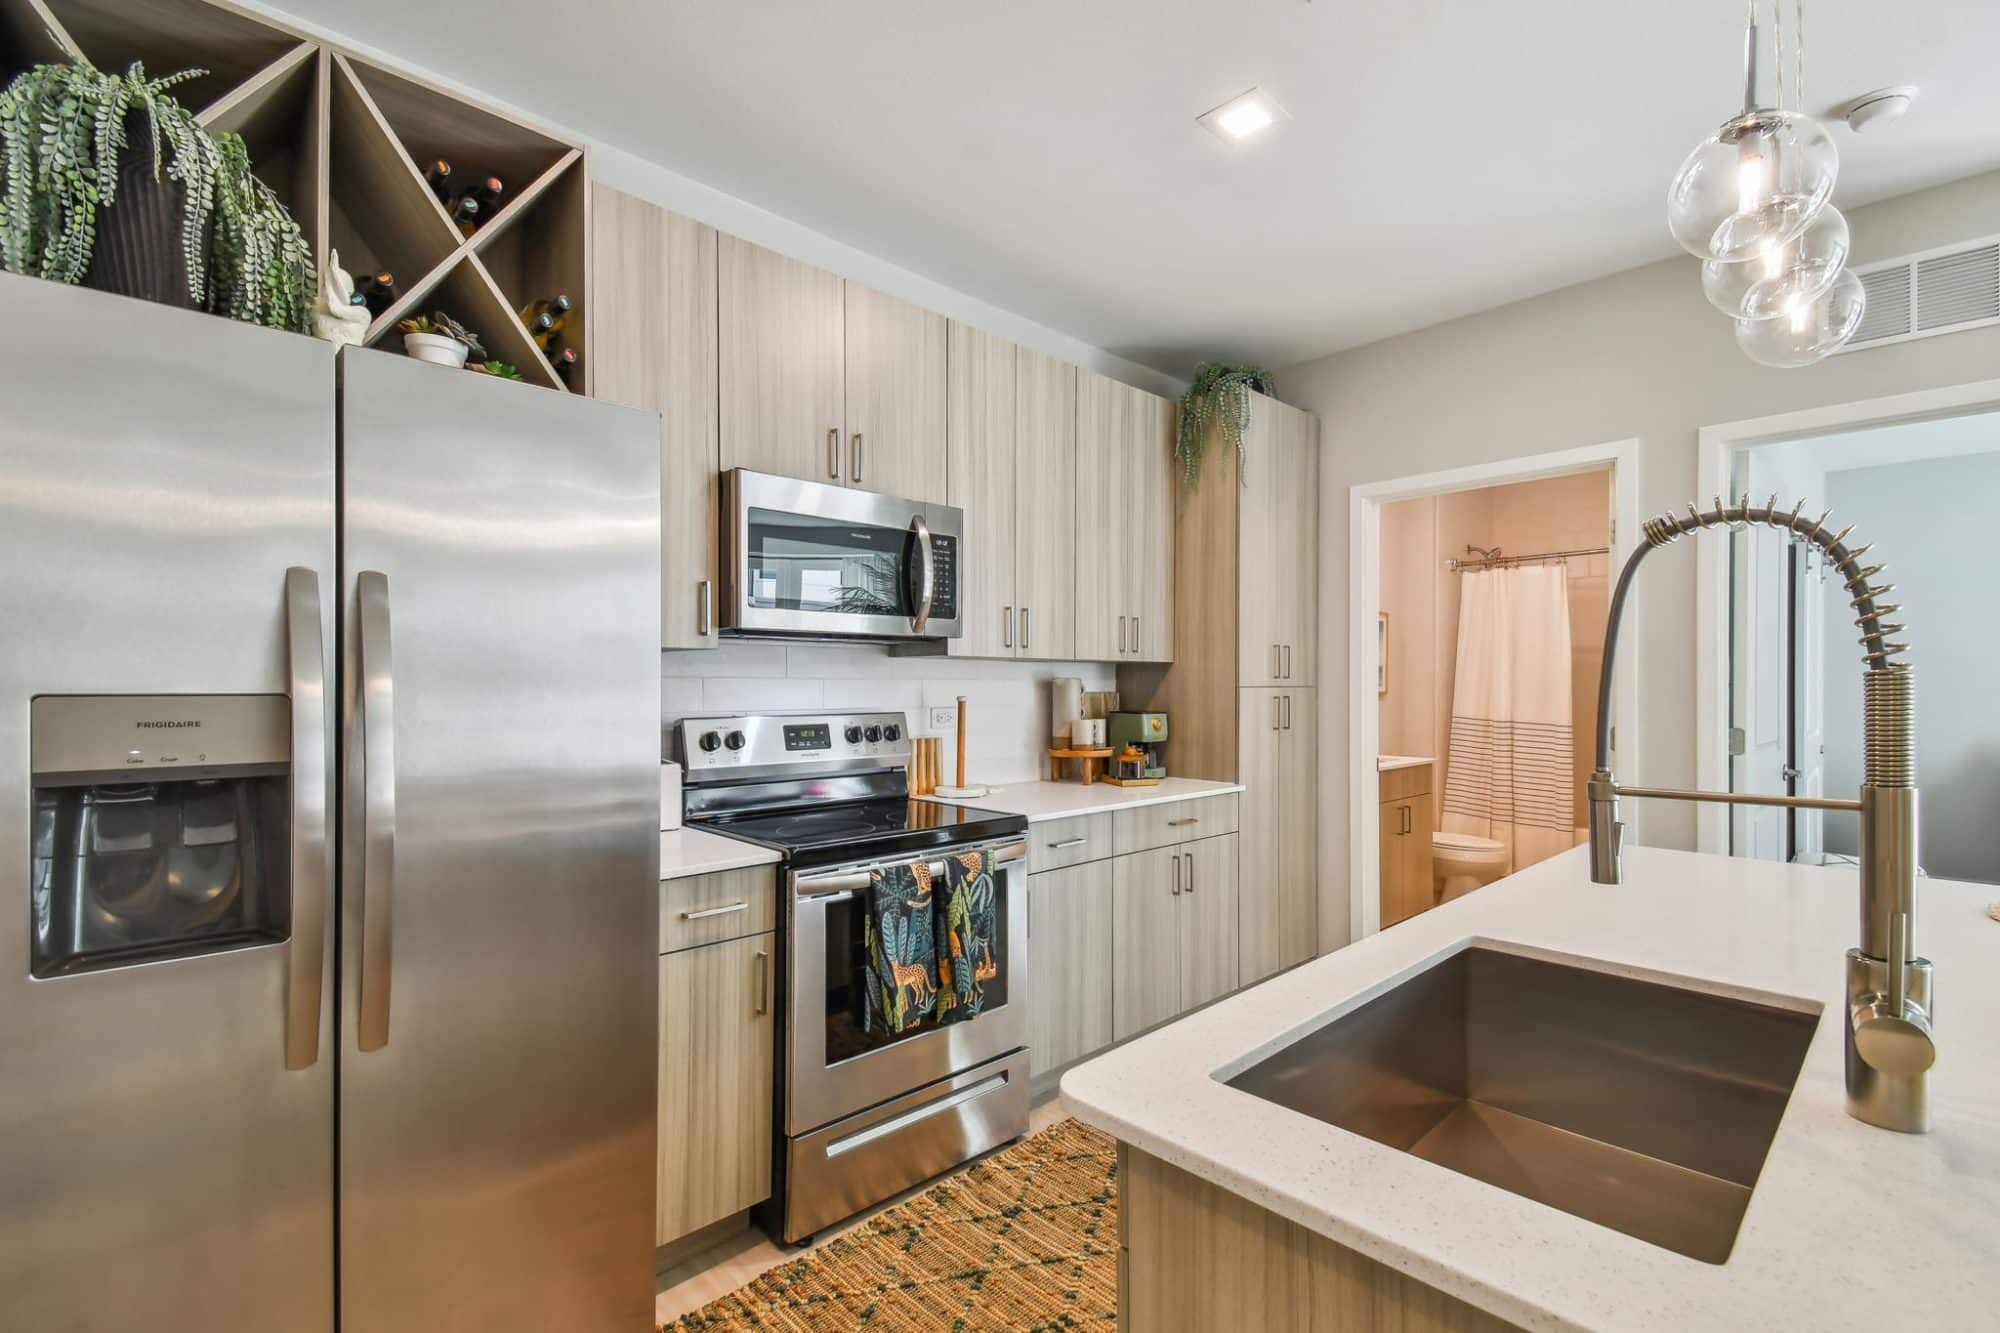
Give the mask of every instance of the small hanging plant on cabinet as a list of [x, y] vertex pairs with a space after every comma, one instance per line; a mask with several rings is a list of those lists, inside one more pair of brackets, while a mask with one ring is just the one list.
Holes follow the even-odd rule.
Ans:
[[136, 63], [122, 76], [75, 63], [37, 65], [0, 91], [0, 268], [187, 307], [296, 332], [308, 332], [313, 282], [312, 255], [296, 223], [270, 189], [252, 173], [247, 148], [236, 134], [211, 135], [170, 92], [175, 86], [204, 72], [196, 69], [150, 80]]
[[1224, 441], [1236, 451], [1240, 479], [1248, 480], [1244, 436], [1250, 421], [1252, 393], [1272, 394], [1275, 379], [1271, 371], [1255, 366], [1226, 366], [1214, 362], [1199, 365], [1193, 382], [1181, 398], [1175, 455], [1181, 466], [1184, 486], [1190, 492], [1198, 486], [1210, 425], [1219, 423]]

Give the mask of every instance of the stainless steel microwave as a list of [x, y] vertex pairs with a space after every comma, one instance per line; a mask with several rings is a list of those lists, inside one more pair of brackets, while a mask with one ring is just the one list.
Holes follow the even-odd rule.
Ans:
[[963, 564], [963, 512], [956, 508], [740, 469], [723, 474], [723, 630], [734, 635], [889, 640], [951, 639], [961, 634], [958, 573]]

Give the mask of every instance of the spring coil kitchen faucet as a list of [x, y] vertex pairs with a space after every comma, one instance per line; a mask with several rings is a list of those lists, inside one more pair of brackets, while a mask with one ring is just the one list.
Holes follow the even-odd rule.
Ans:
[[[1885, 600], [1894, 587], [1877, 581], [1885, 566], [1862, 564], [1870, 546], [1846, 547], [1853, 526], [1829, 534], [1825, 514], [1802, 522], [1803, 500], [1787, 514], [1772, 495], [1763, 506], [1751, 506], [1747, 493], [1734, 505], [1716, 498], [1711, 511], [1662, 515], [1643, 524], [1645, 543], [1632, 554], [1619, 577], [1610, 606], [1598, 700], [1595, 768], [1588, 786], [1592, 881], [1613, 886], [1621, 881], [1623, 824], [1619, 819], [1620, 796], [1857, 812], [1860, 818], [1860, 946], [1846, 951], [1848, 1022], [1844, 1025], [1847, 1111], [1866, 1123], [1910, 1134], [1929, 1131], [1928, 1071], [1937, 1057], [1932, 1032], [1932, 964], [1913, 956], [1918, 793], [1915, 785], [1912, 680], [1904, 643], [1891, 641], [1905, 626], [1886, 621], [1901, 609]], [[1844, 580], [1864, 647], [1864, 779], [1858, 800], [1619, 786], [1609, 769], [1609, 723], [1615, 650], [1627, 593], [1646, 554], [1707, 527], [1740, 530], [1754, 524], [1768, 526], [1819, 547]]]

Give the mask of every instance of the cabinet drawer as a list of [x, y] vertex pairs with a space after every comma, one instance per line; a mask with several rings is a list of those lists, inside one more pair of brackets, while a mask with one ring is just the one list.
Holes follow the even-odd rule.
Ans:
[[1030, 826], [1027, 836], [1029, 869], [1032, 874], [1105, 858], [1112, 854], [1112, 815], [1108, 813], [1082, 815], [1036, 823]]
[[1378, 800], [1383, 803], [1399, 801], [1433, 791], [1433, 764], [1425, 763], [1378, 771]]
[[772, 866], [757, 866], [666, 881], [661, 884], [660, 953], [665, 953], [774, 930], [776, 913], [776, 876]]
[[1232, 794], [1192, 799], [1111, 812], [1113, 850], [1121, 855], [1234, 832], [1238, 830], [1238, 797]]

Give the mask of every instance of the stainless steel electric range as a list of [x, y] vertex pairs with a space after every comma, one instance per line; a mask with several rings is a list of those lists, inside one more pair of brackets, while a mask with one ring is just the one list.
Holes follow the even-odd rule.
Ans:
[[[781, 914], [773, 1199], [764, 1212], [765, 1227], [788, 1243], [798, 1243], [825, 1227], [1026, 1132], [1028, 1126], [1026, 820], [1020, 815], [910, 799], [907, 778], [911, 747], [901, 712], [688, 718], [678, 724], [676, 749], [685, 768], [686, 823], [780, 851]], [[923, 1024], [893, 1037], [871, 1032], [861, 1019], [870, 870], [923, 858], [934, 861], [976, 848], [994, 851], [999, 955], [978, 1017], [948, 1025]]]

